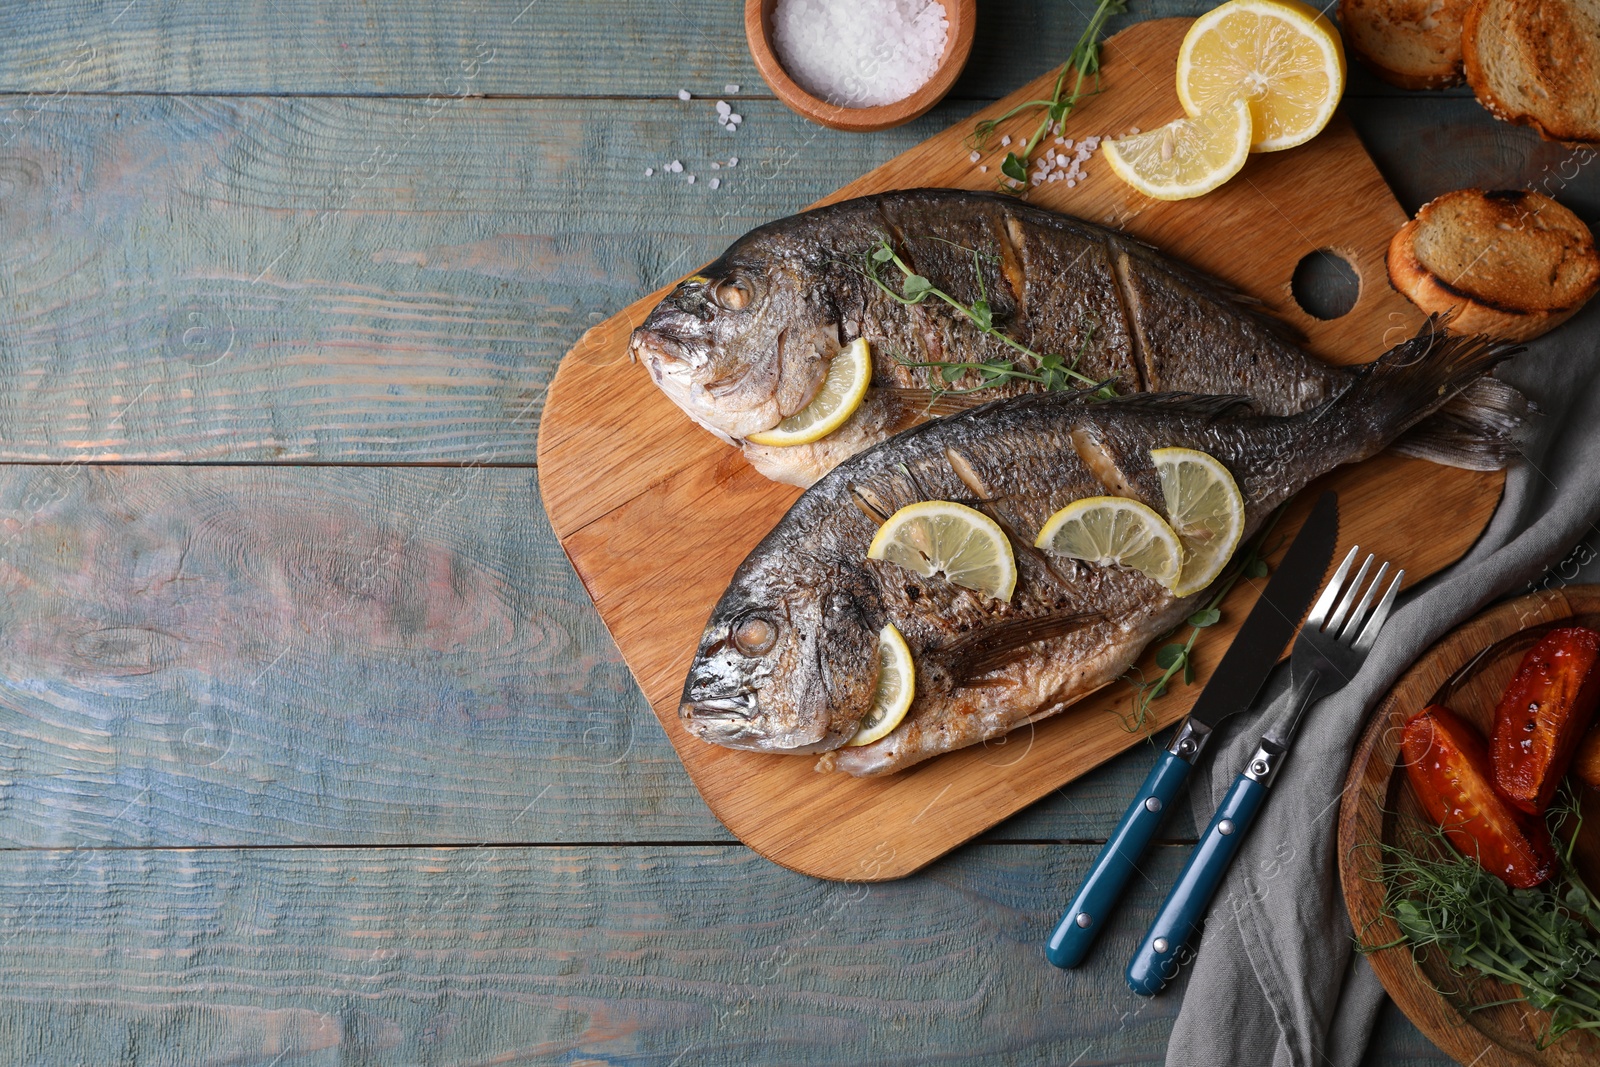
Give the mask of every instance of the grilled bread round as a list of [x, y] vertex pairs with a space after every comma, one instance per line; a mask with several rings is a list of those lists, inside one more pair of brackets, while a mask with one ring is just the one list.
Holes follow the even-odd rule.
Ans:
[[1487, 192], [1470, 188], [1445, 194], [1428, 203], [1392, 239], [1386, 259], [1391, 284], [1426, 313], [1454, 311], [1451, 328], [1464, 333], [1484, 333], [1503, 340], [1525, 340], [1541, 335], [1574, 314], [1600, 287], [1600, 259], [1592, 233], [1576, 215], [1547, 196], [1526, 190]]
[[1418, 90], [1447, 88], [1462, 82], [1462, 22], [1470, 0], [1341, 0], [1338, 14], [1346, 45], [1381, 79], [1400, 88]]
[[1600, 142], [1600, 0], [1473, 0], [1464, 18], [1462, 47], [1465, 76], [1479, 101], [1500, 119], [1535, 127], [1548, 139], [1572, 142]]

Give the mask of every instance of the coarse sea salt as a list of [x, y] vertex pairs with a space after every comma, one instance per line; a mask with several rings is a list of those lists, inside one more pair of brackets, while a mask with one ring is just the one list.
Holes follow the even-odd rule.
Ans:
[[784, 70], [807, 91], [835, 105], [860, 108], [890, 104], [911, 95], [933, 76], [946, 44], [948, 25], [944, 6], [936, 0], [777, 0], [772, 13], [773, 42]]

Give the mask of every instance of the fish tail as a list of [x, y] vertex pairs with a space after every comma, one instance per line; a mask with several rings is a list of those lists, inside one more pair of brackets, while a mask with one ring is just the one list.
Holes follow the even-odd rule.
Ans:
[[1523, 349], [1518, 345], [1496, 341], [1484, 335], [1451, 335], [1445, 330], [1446, 319], [1432, 315], [1416, 335], [1359, 369], [1349, 387], [1311, 414], [1318, 421], [1336, 412], [1341, 419], [1350, 418], [1370, 432], [1374, 451], [1396, 441], [1416, 426], [1419, 431], [1407, 437], [1407, 451], [1440, 462], [1482, 470], [1504, 465], [1515, 449], [1515, 432], [1527, 407], [1525, 398], [1508, 386], [1479, 384], [1493, 367]]

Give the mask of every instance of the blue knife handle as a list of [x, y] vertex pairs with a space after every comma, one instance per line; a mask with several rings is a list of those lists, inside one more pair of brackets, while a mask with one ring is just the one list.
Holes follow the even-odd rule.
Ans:
[[1225, 797], [1127, 968], [1127, 983], [1135, 993], [1151, 997], [1162, 990], [1181, 968], [1189, 942], [1199, 931], [1213, 897], [1268, 792], [1267, 786], [1241, 773]]
[[1179, 793], [1193, 765], [1184, 758], [1164, 749], [1113, 833], [1097, 857], [1091, 871], [1047, 943], [1046, 957], [1056, 967], [1071, 968], [1081, 964], [1137, 867], [1137, 863]]

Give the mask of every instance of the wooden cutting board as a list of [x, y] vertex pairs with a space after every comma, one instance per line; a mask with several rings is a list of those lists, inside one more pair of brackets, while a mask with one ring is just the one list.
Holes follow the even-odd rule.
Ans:
[[[795, 499], [799, 490], [764, 480], [732, 449], [697, 427], [665, 398], [627, 353], [628, 336], [667, 290], [663, 288], [588, 331], [565, 357], [549, 389], [537, 444], [541, 493], [553, 528], [697, 787], [716, 816], [747, 845], [783, 866], [828, 879], [872, 881], [904, 876], [1185, 714], [1258, 594], [1257, 583], [1239, 583], [1224, 606], [1224, 620], [1197, 644], [1197, 683], [1161, 697], [1144, 732], [1125, 729], [1132, 689], [1118, 682], [1044, 722], [881, 779], [815, 773], [813, 758], [739, 752], [710, 746], [683, 731], [676, 716], [680, 688], [706, 618], [738, 564]], [[1122, 228], [1254, 295], [1304, 333], [1310, 350], [1335, 363], [1365, 362], [1414, 332], [1423, 317], [1386, 284], [1383, 250], [1406, 217], [1341, 113], [1318, 139], [1288, 152], [1254, 156], [1235, 180], [1205, 198], [1179, 203], [1154, 202], [1122, 185], [1096, 155], [1077, 189], [1047, 183], [1028, 194], [1032, 203]], [[1386, 454], [1322, 480], [1342, 495], [1342, 545], [1358, 542], [1405, 567], [1414, 582], [1459, 558], [1483, 529], [1499, 500], [1503, 474], [1466, 472]], [[1102, 90], [1071, 115], [1065, 135], [1075, 138], [1154, 128], [1182, 114], [1173, 88], [1176, 53], [1189, 19], [1165, 19], [1136, 24], [1105, 43]], [[917, 185], [992, 189], [1001, 153], [987, 155], [988, 175], [970, 163], [965, 143], [977, 115], [927, 140], [820, 202]], [[1331, 322], [1314, 319], [1294, 304], [1289, 281], [1302, 257], [1329, 248], [1352, 264], [1362, 282], [1354, 310]], [[1019, 101], [1048, 96], [1053, 76], [1045, 76], [980, 114], [996, 117]], [[1296, 530], [1309, 503], [1301, 503], [1279, 528]], [[1023, 137], [1032, 125], [1018, 117], [1003, 131]]]

